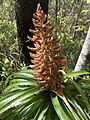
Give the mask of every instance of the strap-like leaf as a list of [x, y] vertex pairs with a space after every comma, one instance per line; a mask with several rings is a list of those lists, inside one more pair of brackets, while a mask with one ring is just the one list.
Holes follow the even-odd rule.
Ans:
[[34, 80], [34, 75], [29, 73], [21, 72], [16, 73], [13, 77], [16, 78], [23, 78], [28, 79], [33, 78]]
[[73, 80], [72, 81], [73, 83], [81, 95], [82, 99], [85, 101], [87, 108], [87, 109], [90, 114], [90, 105], [88, 101], [88, 99], [81, 88], [82, 87], [78, 87], [80, 86]]
[[36, 88], [32, 89], [28, 89], [23, 91], [19, 91], [15, 94], [11, 94], [11, 95], [5, 98], [0, 101], [0, 114], [11, 108], [16, 106], [22, 104], [22, 101], [25, 100], [25, 99], [30, 97], [35, 94], [37, 94], [42, 90], [39, 90]]
[[42, 120], [43, 119], [46, 112], [48, 108], [48, 106], [43, 110], [42, 110], [38, 118], [38, 120]]
[[34, 73], [34, 70], [32, 69], [25, 69], [20, 72], [32, 74]]
[[90, 74], [90, 72], [84, 71], [76, 71], [78, 72], [73, 71], [65, 74], [66, 77], [71, 77], [69, 78], [73, 77], [77, 77], [81, 75], [85, 75]]
[[14, 87], [16, 91], [17, 89], [18, 91], [18, 87], [19, 89], [22, 85], [23, 87], [22, 88], [23, 90], [26, 86], [27, 87], [37, 86], [37, 82], [36, 81], [32, 79], [28, 80], [24, 79], [13, 79], [10, 81], [10, 85], [7, 87], [6, 88], [5, 90], [4, 88], [4, 93], [7, 92], [14, 91]]
[[28, 119], [28, 118], [29, 113], [32, 117], [33, 115], [31, 114], [34, 114], [29, 112], [33, 109], [31, 108], [36, 109], [40, 106], [40, 105], [42, 102], [42, 100], [35, 97], [35, 98], [30, 100], [29, 102], [24, 105], [23, 106], [20, 110], [19, 112], [18, 110], [18, 112], [14, 118], [14, 120], [19, 120], [23, 118], [24, 117]]
[[[33, 70], [26, 70], [26, 72], [24, 71], [18, 72], [9, 76], [6, 80], [5, 85], [6, 87], [8, 83], [8, 82], [12, 80], [10, 79], [26, 79], [27, 80], [34, 79]], [[27, 71], [28, 71], [28, 72], [27, 73]]]
[[53, 106], [52, 107], [52, 103], [50, 103], [49, 107], [46, 114], [46, 120], [57, 120], [55, 119], [59, 120], [59, 119]]
[[34, 119], [34, 118], [37, 113], [39, 109], [41, 104], [42, 104], [42, 100], [39, 100], [34, 103], [36, 104], [33, 104], [30, 110], [26, 116], [28, 119], [26, 120], [29, 120]]
[[60, 104], [57, 96], [53, 96], [51, 93], [51, 98], [53, 106], [60, 120], [70, 120], [69, 115], [68, 117]]
[[76, 99], [71, 98], [70, 100], [69, 98], [71, 105], [72, 103], [72, 105], [76, 110], [78, 115], [80, 116], [81, 120], [89, 120], [89, 119], [83, 109], [79, 106], [75, 100]]

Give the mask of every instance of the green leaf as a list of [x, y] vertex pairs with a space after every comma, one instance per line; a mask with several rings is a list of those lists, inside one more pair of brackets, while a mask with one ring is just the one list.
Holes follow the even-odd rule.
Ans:
[[[23, 89], [26, 87], [24, 86], [28, 87], [32, 86], [36, 87], [37, 85], [36, 81], [32, 79], [28, 80], [24, 79], [13, 79], [10, 81], [10, 85], [5, 89], [4, 88], [4, 93], [10, 91], [8, 92], [13, 91], [17, 89], [17, 91], [19, 87], [20, 89], [20, 86], [22, 90]], [[24, 87], [21, 87], [22, 86]]]
[[72, 112], [71, 112], [63, 101], [64, 100], [61, 100], [59, 101], [61, 105], [67, 116], [69, 116], [70, 120], [74, 120], [75, 119], [73, 115], [72, 116]]
[[90, 92], [90, 85], [85, 85], [81, 86], [81, 88], [89, 92]]
[[75, 106], [78, 113], [82, 120], [88, 120], [87, 116], [86, 115], [82, 109], [77, 103], [74, 99], [73, 103], [74, 102], [73, 106], [74, 105]]
[[20, 85], [18, 84], [23, 85], [23, 84], [26, 85], [30, 85], [37, 86], [37, 82], [33, 79], [31, 78], [30, 80], [26, 79], [21, 79], [23, 78], [19, 79], [12, 79], [10, 82], [10, 84], [13, 84]]
[[38, 118], [38, 120], [42, 120], [43, 119], [46, 112], [48, 108], [48, 106], [43, 110], [42, 110]]
[[[13, 85], [9, 85], [4, 91], [3, 93], [9, 93], [9, 92], [13, 92], [17, 90], [25, 90], [25, 89], [34, 88], [34, 87], [30, 87], [30, 86], [28, 87], [29, 83], [26, 82], [23, 82], [23, 83], [17, 83]], [[22, 88], [21, 86], [23, 86]], [[25, 86], [24, 85], [25, 84]], [[20, 85], [20, 86], [19, 85]], [[27, 85], [27, 86], [26, 85]], [[26, 86], [26, 87], [25, 86]]]
[[57, 96], [53, 96], [51, 93], [51, 98], [53, 106], [60, 120], [70, 120], [69, 115], [68, 117], [60, 104]]
[[76, 71], [78, 72], [73, 71], [65, 74], [66, 77], [71, 77], [69, 78], [73, 77], [77, 77], [81, 75], [85, 75], [90, 74], [90, 72], [84, 71]]
[[18, 72], [9, 76], [6, 80], [5, 85], [6, 87], [9, 82], [10, 81], [13, 79], [19, 79], [32, 80], [30, 79], [34, 80], [33, 70], [29, 69], [31, 70], [24, 70], [20, 72]]
[[[18, 120], [24, 118], [22, 117], [28, 118], [28, 115], [33, 116], [34, 113], [30, 113], [30, 112], [32, 109], [33, 107], [33, 109], [37, 109], [40, 105], [42, 102], [41, 98], [40, 100], [38, 96], [35, 96], [35, 97], [21, 107], [21, 108], [16, 115], [15, 114], [14, 120]], [[36, 108], [34, 108], [34, 107], [35, 107]]]
[[76, 111], [76, 112], [79, 116], [81, 120], [88, 120], [88, 118], [85, 112], [79, 105], [72, 96], [69, 95], [68, 98], [69, 101]]
[[50, 103], [49, 108], [47, 111], [46, 115], [46, 119], [49, 120], [57, 120], [55, 119], [56, 115], [58, 120], [59, 120], [58, 115], [57, 117], [56, 110], [55, 112], [53, 105], [52, 107], [52, 103]]
[[33, 119], [34, 119], [34, 118], [38, 111], [42, 103], [42, 99], [39, 99], [39, 101], [36, 101], [32, 106], [30, 110], [26, 116], [28, 119], [28, 120]]
[[3, 92], [3, 94], [7, 94], [6, 95], [10, 93], [11, 92], [12, 93], [18, 91], [22, 91], [30, 88], [31, 89], [35, 87], [31, 86], [33, 87], [23, 86], [24, 87], [20, 86], [15, 86], [9, 85]]
[[32, 74], [27, 73], [23, 72], [19, 72], [14, 75], [15, 80], [17, 78], [24, 78], [22, 79], [26, 78], [24, 79], [30, 79], [30, 78], [34, 79], [34, 75]]
[[15, 106], [19, 105], [23, 103], [21, 102], [27, 98], [31, 97], [33, 95], [37, 94], [42, 90], [39, 90], [36, 88], [32, 89], [28, 89], [23, 91], [19, 91], [15, 93], [15, 92], [9, 96], [6, 97], [0, 101], [0, 114], [13, 107], [17, 107]]
[[65, 96], [63, 96], [62, 99], [71, 113], [71, 116], [73, 116], [73, 120], [80, 120], [79, 116], [78, 115], [73, 109], [69, 103]]
[[34, 70], [32, 69], [25, 69], [20, 72], [25, 73], [34, 74]]
[[75, 86], [81, 95], [82, 99], [85, 101], [87, 108], [87, 109], [90, 114], [90, 105], [88, 101], [88, 99], [81, 88], [79, 86], [73, 79], [72, 82]]
[[16, 112], [12, 109], [11, 109], [7, 111], [1, 115], [0, 116], [0, 120], [13, 120], [15, 113]]

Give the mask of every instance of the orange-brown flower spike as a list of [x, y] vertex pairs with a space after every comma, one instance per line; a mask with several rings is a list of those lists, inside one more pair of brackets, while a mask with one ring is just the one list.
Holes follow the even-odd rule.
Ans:
[[32, 39], [28, 35], [28, 39], [29, 39], [34, 42], [35, 48], [28, 48], [32, 51], [36, 51], [36, 54], [34, 54], [30, 52], [30, 56], [33, 58], [32, 63], [34, 64], [35, 78], [40, 86], [46, 87], [46, 88], [56, 92], [62, 95], [63, 93], [62, 87], [61, 86], [61, 82], [60, 84], [63, 75], [61, 71], [65, 71], [67, 62], [66, 61], [60, 54], [61, 51], [60, 44], [59, 40], [55, 38], [53, 38], [52, 34], [53, 28], [50, 23], [50, 22], [45, 23], [46, 19], [47, 19], [47, 15], [45, 14], [44, 13], [40, 6], [40, 4], [38, 4], [36, 13], [32, 16], [35, 17], [31, 20], [33, 20], [34, 27], [35, 25], [35, 30], [29, 30], [34, 34]]

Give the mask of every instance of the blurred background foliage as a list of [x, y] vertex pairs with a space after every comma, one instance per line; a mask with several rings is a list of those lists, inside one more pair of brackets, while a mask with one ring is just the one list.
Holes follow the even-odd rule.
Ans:
[[[89, 25], [90, 19], [90, 7], [88, 3], [87, 5], [87, 2], [80, 0], [58, 0], [58, 4], [56, 6], [55, 0], [50, 0], [49, 7], [49, 14], [48, 18], [49, 18], [52, 24], [55, 28], [54, 32], [55, 36], [57, 33], [57, 36], [60, 40], [62, 48], [62, 54], [65, 55], [68, 61], [68, 68], [69, 70], [73, 70], [74, 68], [78, 57], [83, 44], [83, 42], [85, 39]], [[18, 42], [17, 37], [15, 20], [14, 5], [15, 0], [0, 0], [0, 91], [2, 91], [4, 86], [4, 82], [7, 77], [17, 71], [21, 69], [26, 65], [19, 63], [18, 58]], [[57, 10], [56, 8], [57, 6]]]
[[[79, 56], [80, 52], [81, 49], [87, 33], [88, 27], [89, 29], [90, 19], [90, 4], [86, 4], [88, 3], [81, 0], [58, 0], [58, 9], [56, 9], [56, 2], [52, 0], [49, 1], [51, 1], [49, 7], [50, 8], [49, 13], [49, 18], [53, 25], [55, 26], [55, 30], [57, 34], [58, 38], [60, 38], [60, 40], [62, 47], [63, 54], [65, 55], [68, 61], [68, 69], [70, 70], [74, 69], [76, 62]], [[56, 10], [57, 11], [59, 12], [56, 14]], [[56, 16], [57, 15], [57, 19]]]
[[7, 77], [12, 74], [18, 70], [22, 68], [23, 65], [19, 63], [18, 58], [18, 43], [16, 31], [15, 19], [14, 6], [14, 0], [0, 0], [0, 90], [1, 92], [4, 86], [4, 82]]

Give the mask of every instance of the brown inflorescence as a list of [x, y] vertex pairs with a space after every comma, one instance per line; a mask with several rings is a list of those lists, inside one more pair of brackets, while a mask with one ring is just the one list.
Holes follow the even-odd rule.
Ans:
[[36, 79], [38, 84], [42, 87], [42, 86], [47, 88], [48, 89], [56, 91], [61, 90], [62, 92], [61, 81], [63, 75], [61, 71], [65, 71], [67, 63], [67, 61], [61, 56], [60, 51], [61, 53], [60, 41], [58, 39], [54, 38], [52, 34], [53, 28], [50, 23], [51, 22], [45, 22], [47, 18], [47, 15], [45, 14], [44, 13], [40, 6], [40, 4], [38, 4], [36, 13], [32, 16], [35, 17], [31, 20], [33, 20], [34, 27], [35, 25], [35, 30], [31, 30], [29, 31], [33, 33], [33, 38], [30, 38], [28, 35], [28, 39], [34, 42], [35, 48], [29, 48], [29, 47], [27, 48], [31, 50], [29, 51], [34, 51], [37, 53], [35, 54], [34, 54], [30, 52], [30, 56], [33, 58], [32, 63], [34, 64], [33, 66], [35, 73], [35, 79]]

